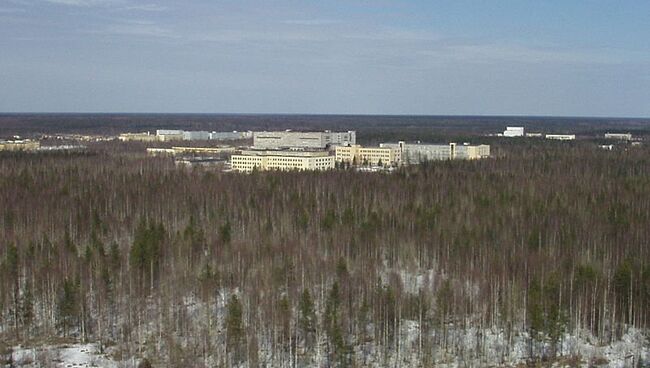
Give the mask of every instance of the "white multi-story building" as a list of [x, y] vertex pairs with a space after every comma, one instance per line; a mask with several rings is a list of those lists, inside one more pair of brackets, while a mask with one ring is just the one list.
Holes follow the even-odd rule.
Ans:
[[356, 131], [340, 132], [332, 132], [328, 131], [320, 132], [277, 131], [262, 131], [260, 132], [253, 132], [253, 146], [258, 149], [300, 148], [323, 149], [330, 146], [349, 145], [356, 144]]
[[522, 137], [525, 135], [524, 132], [524, 127], [506, 127], [506, 129], [503, 134], [504, 137]]
[[279, 170], [283, 171], [292, 170], [327, 170], [335, 168], [335, 157], [330, 155], [324, 151], [315, 152], [307, 151], [267, 151], [247, 150], [231, 156], [231, 166], [234, 171], [245, 172], [250, 172], [256, 169], [261, 171], [272, 170]]
[[380, 147], [396, 148], [400, 151], [401, 164], [415, 164], [426, 161], [435, 160], [466, 159], [476, 159], [490, 157], [490, 145], [471, 145], [467, 144], [459, 145], [455, 143], [443, 144], [411, 144], [401, 141], [397, 143], [381, 143]]

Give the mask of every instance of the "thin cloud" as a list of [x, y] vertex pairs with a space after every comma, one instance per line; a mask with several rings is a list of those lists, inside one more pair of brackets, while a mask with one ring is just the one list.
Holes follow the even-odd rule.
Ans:
[[0, 8], [0, 14], [10, 14], [23, 13], [27, 10], [20, 8]]
[[435, 57], [439, 61], [462, 62], [482, 64], [509, 62], [513, 63], [534, 64], [546, 63], [565, 64], [618, 64], [626, 61], [621, 57], [607, 53], [606, 54], [588, 50], [566, 50], [557, 48], [542, 48], [526, 47], [514, 45], [486, 44], [460, 45], [447, 45], [432, 49], [419, 50], [418, 55]]
[[156, 4], [137, 4], [139, 5], [134, 5], [126, 6], [121, 9], [125, 10], [132, 11], [155, 12], [163, 12], [168, 10], [169, 8], [168, 7]]
[[313, 26], [330, 25], [340, 23], [340, 21], [328, 19], [297, 19], [293, 20], [286, 20], [282, 22], [282, 23], [290, 25]]
[[111, 24], [100, 30], [96, 30], [89, 32], [96, 34], [111, 35], [134, 36], [160, 38], [170, 38], [168, 39], [178, 38], [178, 35], [174, 33], [171, 29], [166, 28], [148, 20], [131, 20], [119, 23]]
[[113, 1], [107, 0], [44, 0], [47, 2], [52, 4], [69, 6], [78, 7], [90, 7], [104, 5]]

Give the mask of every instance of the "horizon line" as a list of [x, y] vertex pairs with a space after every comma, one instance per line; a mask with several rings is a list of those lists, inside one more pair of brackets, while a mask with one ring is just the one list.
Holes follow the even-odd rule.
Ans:
[[233, 116], [327, 116], [335, 117], [338, 116], [348, 116], [371, 117], [375, 116], [388, 117], [459, 117], [482, 118], [539, 118], [546, 119], [551, 118], [574, 119], [614, 119], [641, 120], [650, 119], [650, 116], [623, 116], [601, 115], [536, 115], [514, 114], [438, 114], [416, 114], [394, 113], [385, 114], [375, 113], [338, 113], [282, 112], [180, 112], [73, 112], [69, 111], [63, 112], [44, 112], [0, 112], [0, 116], [5, 115], [210, 115]]

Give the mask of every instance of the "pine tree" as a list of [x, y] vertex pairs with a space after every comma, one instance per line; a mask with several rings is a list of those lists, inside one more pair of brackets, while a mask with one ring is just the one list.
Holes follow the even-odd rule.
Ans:
[[229, 352], [236, 363], [240, 362], [246, 349], [243, 348], [244, 342], [243, 312], [241, 303], [236, 295], [232, 295], [227, 306], [227, 314], [225, 322], [227, 338], [227, 351]]
[[77, 324], [79, 316], [78, 291], [78, 284], [70, 279], [65, 279], [62, 285], [58, 303], [58, 314], [57, 312], [59, 326], [62, 328], [64, 336], [68, 336], [69, 329]]
[[316, 318], [314, 307], [314, 302], [308, 289], [304, 289], [301, 295], [299, 306], [300, 313], [299, 326], [306, 350], [310, 351], [313, 349], [315, 340]]

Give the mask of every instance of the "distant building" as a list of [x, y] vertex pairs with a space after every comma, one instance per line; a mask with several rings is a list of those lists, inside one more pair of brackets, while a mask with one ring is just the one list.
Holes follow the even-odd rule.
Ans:
[[184, 131], [180, 130], [172, 130], [162, 129], [156, 131], [156, 137], [157, 135], [159, 141], [166, 141], [183, 140], [184, 138]]
[[119, 135], [118, 138], [121, 141], [158, 141], [158, 136], [151, 134], [148, 132], [144, 132], [142, 133], [124, 133]]
[[37, 141], [27, 139], [23, 140], [12, 140], [6, 141], [0, 140], [0, 151], [27, 151], [36, 150], [40, 148], [40, 143]]
[[206, 131], [184, 131], [182, 132], [183, 136], [182, 140], [208, 140], [210, 137], [210, 133]]
[[213, 154], [232, 153], [236, 151], [235, 147], [228, 146], [216, 147], [182, 147], [177, 146], [170, 148], [147, 148], [147, 154], [156, 156], [161, 155], [170, 155], [193, 154]]
[[178, 147], [176, 146], [171, 148], [174, 154], [188, 153], [193, 153], [214, 154], [227, 153], [231, 153], [236, 151], [235, 147], [230, 146], [212, 147]]
[[528, 137], [535, 138], [539, 138], [543, 137], [543, 135], [542, 133], [532, 132], [530, 133], [525, 133], [525, 136]]
[[426, 161], [437, 160], [468, 159], [478, 159], [490, 156], [490, 145], [471, 145], [467, 144], [459, 145], [455, 143], [443, 144], [411, 144], [401, 141], [397, 143], [382, 143], [379, 147], [397, 148], [400, 153], [401, 164], [415, 164]]
[[471, 145], [467, 144], [459, 145], [450, 144], [455, 146], [452, 151], [452, 155], [453, 159], [460, 159], [471, 160], [485, 158], [490, 156], [490, 145]]
[[320, 132], [275, 131], [271, 132], [263, 131], [261, 132], [253, 132], [253, 147], [260, 149], [299, 148], [323, 149], [330, 146], [349, 145], [356, 144], [356, 131], [340, 132], [332, 132], [328, 131]]
[[148, 155], [153, 156], [172, 156], [174, 155], [174, 151], [173, 149], [161, 148], [147, 148], [146, 150]]
[[522, 137], [525, 135], [524, 132], [524, 127], [506, 127], [506, 129], [503, 134], [504, 137]]
[[575, 135], [561, 134], [546, 134], [546, 139], [557, 140], [575, 140], [576, 136]]
[[118, 139], [122, 141], [164, 141], [187, 140], [191, 141], [198, 140], [232, 140], [250, 138], [252, 134], [251, 132], [219, 132], [197, 131], [171, 130], [165, 129], [156, 130], [156, 135], [147, 132], [139, 133], [124, 133], [119, 135]]
[[398, 147], [363, 147], [359, 145], [353, 145], [349, 146], [335, 146], [335, 157], [337, 162], [343, 162], [361, 164], [366, 164], [374, 166], [381, 164], [382, 166], [399, 164], [401, 160], [401, 152]]
[[605, 133], [605, 138], [608, 139], [626, 140], [628, 141], [632, 140], [632, 134], [630, 133]]
[[209, 134], [209, 139], [212, 140], [233, 140], [246, 139], [251, 137], [252, 136], [252, 132], [239, 132], [235, 131], [229, 132], [216, 132], [214, 131]]
[[452, 159], [452, 146], [449, 144], [424, 144], [416, 143], [412, 144], [401, 141], [397, 143], [381, 143], [379, 147], [395, 148], [399, 150], [402, 164], [415, 164], [426, 161], [435, 160], [447, 160]]
[[246, 150], [238, 154], [231, 155], [231, 166], [233, 171], [248, 172], [255, 170], [265, 171], [270, 170], [279, 170], [283, 171], [292, 170], [328, 170], [335, 168], [335, 157], [330, 155], [324, 151], [315, 152], [307, 151], [289, 151], [285, 150], [279, 151], [265, 150], [267, 151], [250, 150]]

